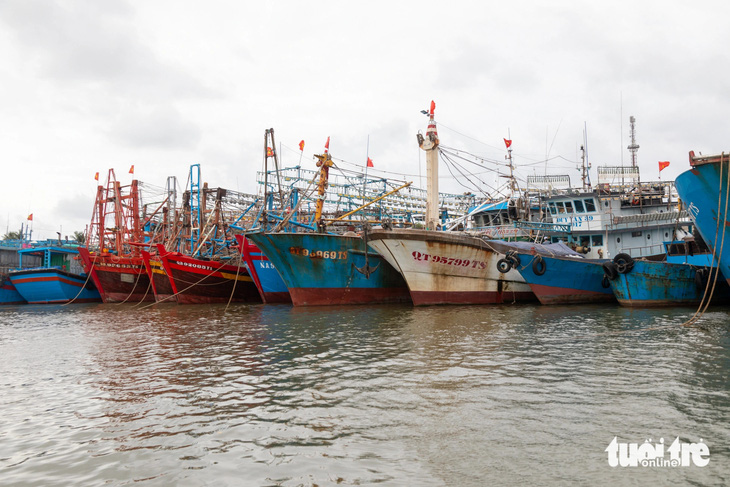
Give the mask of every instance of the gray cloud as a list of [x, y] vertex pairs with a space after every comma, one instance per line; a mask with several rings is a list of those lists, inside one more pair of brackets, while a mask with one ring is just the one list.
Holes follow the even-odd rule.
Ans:
[[214, 96], [214, 92], [180, 67], [165, 61], [143, 42], [135, 26], [134, 10], [125, 2], [49, 2], [30, 0], [0, 3], [0, 18], [30, 54], [26, 61], [44, 77], [65, 83], [77, 89], [88, 89], [100, 84], [113, 96], [135, 96], [154, 98]]

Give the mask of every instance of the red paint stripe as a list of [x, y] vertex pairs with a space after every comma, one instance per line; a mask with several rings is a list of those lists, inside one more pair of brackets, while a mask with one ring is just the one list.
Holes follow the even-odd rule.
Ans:
[[38, 277], [18, 278], [14, 278], [15, 284], [22, 284], [36, 282], [60, 282], [64, 283], [78, 287], [83, 287], [82, 283], [58, 276], [52, 276], [50, 277]]

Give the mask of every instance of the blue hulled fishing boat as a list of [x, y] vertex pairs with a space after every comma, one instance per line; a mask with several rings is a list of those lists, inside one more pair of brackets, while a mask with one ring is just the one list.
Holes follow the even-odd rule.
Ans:
[[283, 233], [249, 233], [245, 235], [267, 256], [281, 276], [289, 291], [293, 305], [298, 306], [408, 302], [409, 298], [408, 289], [401, 275], [378, 254], [373, 251], [366, 251], [367, 245], [362, 237], [357, 235], [341, 235], [321, 233]]
[[[9, 272], [9, 279], [20, 295], [30, 304], [65, 303], [72, 302], [100, 302], [102, 298], [92, 282], [81, 270], [81, 266], [72, 258], [78, 254], [78, 249], [74, 247], [60, 247], [47, 246], [22, 249], [18, 251], [20, 259], [20, 269]], [[24, 255], [34, 255], [42, 257], [43, 266], [22, 269], [22, 259]]]
[[[602, 265], [608, 259], [589, 259], [562, 243], [542, 245], [534, 244], [528, 249], [517, 249], [508, 251], [498, 263], [498, 269], [503, 270], [510, 266], [517, 269], [539, 301], [544, 305], [588, 303], [615, 302], [615, 297], [610, 285], [604, 277], [604, 270]], [[523, 243], [508, 243], [507, 246], [526, 245]]]
[[624, 272], [619, 272], [615, 278], [609, 280], [612, 289], [617, 299], [621, 305], [635, 307], [696, 305], [700, 303], [706, 294], [711, 297], [713, 302], [721, 301], [730, 297], [730, 288], [720, 277], [715, 285], [712, 281], [708, 285], [705, 267], [699, 267], [688, 264], [642, 260], [637, 260], [630, 264], [623, 264], [625, 268]]

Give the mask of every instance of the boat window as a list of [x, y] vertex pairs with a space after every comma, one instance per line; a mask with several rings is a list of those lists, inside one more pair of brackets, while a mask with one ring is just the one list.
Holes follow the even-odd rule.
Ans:
[[548, 206], [550, 213], [554, 215], [557, 212], [556, 207], [554, 202], [550, 202], [549, 201]]
[[562, 213], [561, 214], [566, 212], [565, 207], [563, 202], [557, 202], [556, 204], [558, 211], [558, 213]]
[[616, 240], [617, 243], [620, 243], [621, 242], [621, 238], [619, 237], [617, 237]]
[[584, 203], [580, 200], [574, 200], [574, 204], [575, 210], [577, 213], [583, 213], [585, 212], [583, 204]]
[[592, 199], [584, 199], [585, 207], [586, 212], [591, 212], [595, 211], [595, 207], [594, 200]]
[[573, 206], [571, 201], [566, 201], [565, 204], [566, 212], [569, 213], [573, 213]]
[[594, 247], [597, 246], [602, 246], [603, 244], [603, 236], [601, 235], [594, 235], [590, 238], [592, 238], [592, 244]]
[[642, 236], [642, 232], [640, 231], [632, 231], [631, 237], [640, 237]]

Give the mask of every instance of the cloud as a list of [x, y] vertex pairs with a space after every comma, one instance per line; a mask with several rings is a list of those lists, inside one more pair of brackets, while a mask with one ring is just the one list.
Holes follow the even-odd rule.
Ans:
[[64, 83], [67, 89], [85, 90], [102, 88], [112, 96], [133, 96], [149, 99], [156, 98], [214, 96], [215, 92], [180, 67], [163, 60], [151, 47], [148, 40], [144, 40], [135, 25], [134, 10], [125, 2], [52, 2], [25, 0], [0, 3], [0, 20], [6, 24], [19, 42], [28, 49], [27, 67], [49, 80]]
[[195, 148], [201, 139], [202, 133], [198, 125], [185, 119], [176, 108], [166, 105], [148, 107], [128, 107], [110, 124], [107, 130], [107, 135], [113, 140], [128, 147], [147, 148], [167, 148], [178, 149]]

